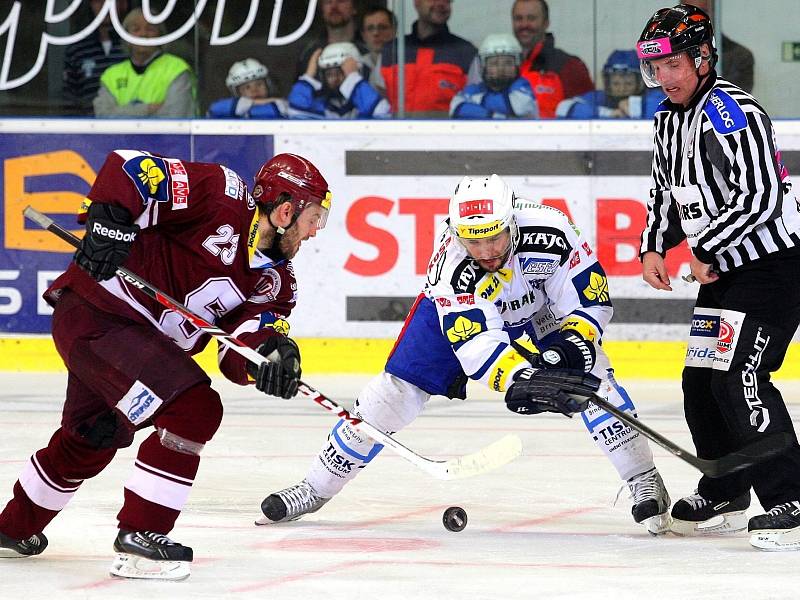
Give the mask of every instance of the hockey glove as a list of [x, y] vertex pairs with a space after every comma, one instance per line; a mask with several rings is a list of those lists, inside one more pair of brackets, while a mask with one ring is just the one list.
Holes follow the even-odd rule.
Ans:
[[118, 267], [125, 261], [140, 229], [138, 225], [134, 224], [129, 212], [126, 208], [102, 203], [91, 203], [87, 213], [86, 232], [74, 257], [75, 263], [98, 281], [108, 280], [114, 276]]
[[593, 375], [576, 369], [537, 369], [527, 368], [516, 374], [515, 380], [506, 392], [505, 401], [508, 409], [519, 414], [536, 414], [544, 412], [555, 412], [570, 417], [575, 413], [586, 410], [590, 400], [600, 387], [600, 379]]
[[548, 369], [563, 369], [580, 370], [589, 373], [595, 365], [596, 352], [593, 344], [574, 332], [569, 330], [561, 331], [558, 338], [537, 357], [536, 362], [532, 362], [533, 366]]
[[295, 341], [284, 335], [272, 335], [257, 348], [257, 352], [268, 359], [259, 365], [248, 362], [247, 367], [248, 374], [254, 379], [256, 388], [268, 395], [277, 396], [289, 399], [296, 395], [301, 374], [299, 349]]

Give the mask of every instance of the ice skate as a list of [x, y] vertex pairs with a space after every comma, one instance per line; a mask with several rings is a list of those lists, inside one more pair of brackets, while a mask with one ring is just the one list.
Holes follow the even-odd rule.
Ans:
[[772, 551], [800, 550], [800, 501], [793, 501], [775, 506], [768, 513], [752, 517], [748, 523], [748, 530], [751, 535], [750, 540], [751, 545], [761, 550]]
[[264, 516], [256, 521], [255, 525], [263, 525], [296, 520], [306, 514], [315, 512], [331, 499], [323, 498], [318, 495], [305, 479], [299, 483], [272, 494], [265, 498], [261, 505]]
[[0, 558], [23, 558], [40, 554], [44, 551], [48, 544], [48, 540], [43, 533], [35, 534], [24, 540], [16, 540], [0, 532]]
[[164, 535], [147, 531], [134, 532], [121, 530], [113, 544], [117, 554], [110, 571], [111, 575], [121, 577], [141, 579], [180, 580], [187, 578], [190, 574], [190, 568], [189, 564], [193, 559], [193, 552], [191, 548], [173, 541]]
[[628, 484], [633, 502], [631, 512], [634, 519], [637, 523], [643, 523], [647, 528], [648, 532], [654, 535], [664, 534], [669, 531], [671, 518], [669, 514], [670, 498], [658, 470], [653, 468], [628, 480]]
[[671, 531], [677, 535], [686, 536], [715, 535], [724, 535], [737, 533], [743, 531], [747, 525], [747, 519], [745, 513], [750, 504], [750, 491], [732, 500], [722, 500], [716, 501], [705, 498], [696, 492], [676, 502], [671, 511], [672, 517]]

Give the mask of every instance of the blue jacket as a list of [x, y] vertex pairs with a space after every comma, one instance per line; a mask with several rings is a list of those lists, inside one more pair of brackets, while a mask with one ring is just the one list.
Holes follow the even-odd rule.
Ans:
[[538, 118], [538, 108], [535, 96], [529, 82], [525, 79], [520, 77], [515, 80], [504, 90], [499, 92], [490, 90], [484, 83], [469, 84], [452, 99], [450, 106], [450, 114], [452, 118], [475, 119]]
[[254, 104], [252, 99], [244, 97], [237, 98], [231, 97], [218, 100], [211, 104], [208, 111], [209, 118], [240, 118], [263, 119], [278, 119], [285, 118], [287, 114], [286, 100], [278, 100], [263, 104]]
[[290, 118], [318, 119], [327, 118], [346, 118], [350, 119], [361, 118], [380, 118], [389, 116], [389, 104], [359, 73], [355, 72], [349, 74], [338, 88], [343, 99], [331, 99], [324, 94], [321, 82], [306, 75], [301, 76], [293, 86], [288, 97]]
[[[604, 90], [593, 90], [584, 94], [563, 100], [558, 105], [556, 112], [557, 118], [580, 119], [614, 118], [611, 112], [615, 109], [608, 105], [609, 100]], [[636, 119], [652, 119], [659, 104], [666, 96], [660, 89], [648, 89], [640, 96], [629, 96], [629, 109], [631, 113], [629, 118]]]

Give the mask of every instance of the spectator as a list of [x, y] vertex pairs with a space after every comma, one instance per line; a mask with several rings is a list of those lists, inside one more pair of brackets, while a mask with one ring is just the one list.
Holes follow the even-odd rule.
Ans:
[[[129, 51], [129, 59], [107, 68], [101, 76], [99, 92], [94, 101], [95, 115], [101, 117], [140, 117], [147, 116], [181, 118], [194, 116], [196, 90], [194, 76], [189, 65], [181, 58], [163, 51], [160, 46], [147, 46], [125, 43]], [[145, 19], [142, 10], [137, 8], [128, 13], [123, 22], [124, 30], [137, 37], [154, 38], [164, 34], [163, 26], [148, 23]]]
[[233, 96], [218, 100], [211, 104], [207, 116], [214, 118], [236, 118], [273, 119], [286, 117], [287, 113], [287, 104], [285, 99], [270, 96], [271, 88], [268, 68], [253, 57], [232, 64], [226, 79], [226, 84]]
[[376, 5], [367, 8], [363, 15], [360, 30], [367, 52], [362, 55], [362, 61], [372, 71], [378, 63], [384, 45], [394, 39], [396, 35], [397, 23], [395, 15], [388, 9], [382, 6]]
[[369, 83], [361, 73], [361, 54], [356, 46], [349, 42], [337, 42], [315, 52], [306, 73], [295, 83], [289, 95], [289, 116], [293, 118], [359, 118], [386, 117], [389, 112], [389, 104]]
[[[412, 26], [412, 32], [405, 37], [405, 110], [413, 116], [448, 116], [452, 98], [465, 86], [470, 66], [477, 54], [477, 49], [468, 41], [451, 33], [446, 25], [451, 13], [451, 0], [413, 0], [418, 17]], [[385, 90], [393, 111], [398, 109], [398, 53], [396, 42], [383, 47], [379, 68], [374, 69], [371, 81], [376, 88]]]
[[[720, 57], [722, 77], [751, 94], [754, 84], [754, 57], [751, 51], [742, 45], [732, 40], [722, 33], [721, 38], [721, 48]], [[714, 3], [707, 0], [688, 0], [682, 3], [702, 9], [713, 20]]]
[[557, 117], [573, 119], [615, 118], [649, 119], [653, 117], [660, 102], [666, 97], [660, 89], [646, 89], [641, 77], [638, 55], [635, 50], [615, 50], [609, 56], [603, 68], [603, 90], [594, 90], [576, 97], [566, 99], [560, 102], [556, 111]]
[[[93, 111], [92, 102], [99, 89], [100, 76], [107, 67], [125, 60], [126, 54], [119, 37], [111, 24], [109, 8], [104, 18], [90, 35], [66, 48], [63, 78], [63, 92], [69, 113], [77, 115], [92, 115]], [[104, 7], [104, 0], [90, 0], [89, 5], [90, 13], [83, 27], [88, 27]], [[116, 13], [123, 16], [128, 10], [128, 0], [116, 0]]]
[[535, 118], [539, 115], [535, 97], [528, 81], [519, 76], [522, 48], [512, 34], [491, 34], [484, 39], [478, 51], [481, 69], [482, 82], [475, 84], [469, 84], [453, 98], [450, 107], [450, 115], [454, 118], [479, 119], [519, 117], [524, 118]]
[[537, 99], [540, 117], [545, 118], [554, 118], [556, 109], [561, 100], [589, 92], [595, 88], [586, 65], [578, 57], [570, 55], [555, 46], [554, 36], [547, 32], [549, 25], [549, 8], [546, 0], [515, 0], [512, 9], [512, 22], [514, 34], [522, 46], [524, 59], [521, 68], [521, 75], [529, 81]]
[[312, 63], [316, 64], [317, 57], [313, 57], [314, 53], [330, 44], [338, 42], [350, 42], [356, 45], [362, 54], [367, 53], [367, 48], [363, 44], [358, 32], [356, 22], [357, 11], [353, 0], [320, 0], [319, 4], [321, 16], [326, 30], [325, 34], [311, 41], [301, 53], [297, 64], [295, 78], [299, 77], [306, 73], [312, 65], [311, 57], [315, 58]]

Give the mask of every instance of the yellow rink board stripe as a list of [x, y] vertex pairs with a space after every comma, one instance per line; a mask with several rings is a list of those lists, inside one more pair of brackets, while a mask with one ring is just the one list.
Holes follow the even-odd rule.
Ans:
[[[298, 338], [298, 343], [301, 349], [303, 370], [304, 374], [327, 373], [352, 373], [367, 374], [380, 372], [395, 340], [384, 339], [316, 338]], [[604, 345], [619, 380], [632, 379], [661, 379], [680, 378], [686, 346], [683, 342], [632, 341], [607, 341]], [[43, 371], [47, 372], [64, 371], [64, 366], [49, 337], [0, 337], [0, 371]], [[800, 379], [800, 343], [792, 343], [783, 366], [775, 376], [780, 379]], [[210, 344], [196, 359], [211, 374], [219, 374], [216, 362], [216, 344]]]

